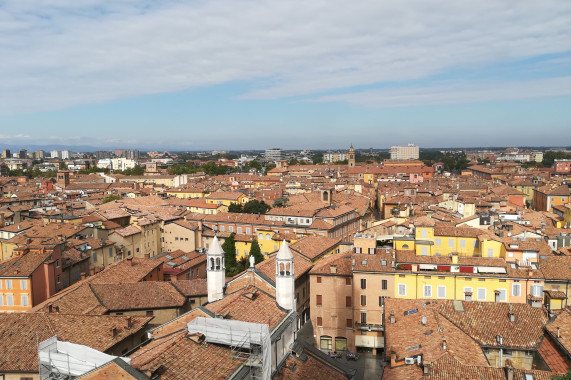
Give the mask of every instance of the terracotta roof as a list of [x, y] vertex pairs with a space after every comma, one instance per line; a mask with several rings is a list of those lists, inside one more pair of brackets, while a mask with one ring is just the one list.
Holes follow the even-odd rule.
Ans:
[[[132, 327], [126, 328], [127, 317], [121, 316], [101, 316], [37, 313], [33, 314], [23, 313], [4, 314], [0, 312], [0, 338], [3, 343], [0, 349], [0, 372], [38, 372], [37, 340], [42, 341], [57, 334], [59, 340], [85, 345], [100, 351], [104, 352], [146, 327], [152, 317], [131, 317]], [[116, 328], [116, 335], [109, 334], [110, 328]]]
[[187, 280], [172, 281], [171, 284], [182, 294], [187, 297], [191, 297], [203, 295], [207, 295], [207, 280], [203, 279], [195, 278], [197, 279]]
[[330, 267], [335, 265], [336, 269], [336, 275], [342, 275], [346, 276], [352, 274], [351, 268], [352, 260], [352, 256], [345, 253], [340, 253], [338, 254], [328, 255], [315, 264], [313, 268], [311, 269], [310, 274], [323, 274], [330, 275], [331, 271]]
[[[294, 263], [294, 273], [295, 279], [298, 279], [312, 268], [312, 263], [298, 253], [294, 251], [292, 252]], [[270, 279], [275, 282], [276, 268], [276, 259], [275, 255], [272, 255], [265, 260], [259, 263], [255, 267]]]
[[[204, 307], [213, 313], [223, 315], [228, 314], [225, 318], [230, 319], [256, 323], [269, 323], [270, 331], [277, 326], [288, 313], [277, 305], [275, 298], [270, 296], [253, 286], [244, 289], [226, 296], [222, 299], [206, 305]], [[250, 293], [256, 291], [256, 297], [253, 299], [247, 298], [244, 294]]]
[[[439, 310], [440, 314], [448, 319], [482, 346], [498, 346], [497, 336], [502, 334], [504, 347], [523, 349], [537, 349], [543, 337], [543, 327], [548, 320], [544, 308], [535, 308], [528, 304], [514, 303], [515, 304], [484, 302], [463, 302], [464, 312], [456, 311], [452, 302], [443, 302]], [[511, 311], [515, 316], [515, 322], [511, 322], [507, 316]], [[496, 317], [490, 319], [492, 315]]]
[[[555, 320], [549, 323], [545, 327], [546, 331], [550, 334], [552, 339], [560, 344], [567, 351], [568, 355], [571, 353], [571, 308], [567, 307], [557, 316]], [[558, 338], [557, 331], [559, 328], [559, 336]]]
[[170, 282], [156, 281], [146, 281], [126, 284], [91, 284], [90, 286], [93, 292], [104, 306], [111, 311], [145, 309], [174, 308], [180, 308], [185, 304], [186, 299]]
[[43, 263], [48, 260], [52, 253], [49, 251], [44, 253], [38, 252], [28, 252], [21, 255], [0, 263], [0, 277], [28, 277]]
[[571, 369], [571, 366], [568, 359], [565, 354], [563, 354], [550, 337], [546, 336], [543, 340], [539, 347], [538, 351], [541, 356], [550, 369], [554, 372], [559, 373], [565, 373]]
[[332, 238], [321, 236], [307, 236], [289, 245], [290, 249], [291, 249], [312, 260], [313, 260], [322, 254], [332, 249], [341, 242], [341, 238]]

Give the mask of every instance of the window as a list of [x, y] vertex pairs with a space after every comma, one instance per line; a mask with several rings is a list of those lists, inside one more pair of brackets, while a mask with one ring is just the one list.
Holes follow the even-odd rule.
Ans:
[[423, 228], [422, 230], [421, 228], [421, 237], [423, 238], [427, 238], [427, 230]]
[[8, 306], [13, 306], [14, 304], [13, 299], [13, 295], [9, 294], [10, 295], [6, 295], [6, 301], [8, 302], [6, 302]]
[[517, 283], [513, 283], [512, 286], [512, 296], [518, 297], [521, 296], [521, 284]]
[[435, 241], [436, 246], [441, 246], [441, 238], [436, 238], [436, 243]]
[[446, 286], [440, 285], [438, 285], [437, 288], [437, 298], [446, 298]]
[[353, 326], [353, 324], [352, 319], [346, 319], [346, 327], [348, 328], [352, 328]]
[[338, 351], [346, 351], [347, 349], [347, 339], [343, 337], [336, 337], [335, 340], [335, 350]]
[[381, 286], [382, 290], [387, 290], [388, 288], [388, 281], [386, 280], [382, 280]]
[[237, 227], [237, 232], [238, 234], [242, 234], [242, 227]]
[[460, 242], [460, 247], [462, 248], [466, 248], [466, 241], [465, 239], [461, 239]]
[[58, 258], [55, 262], [55, 267], [58, 268], [60, 267], [60, 261]]
[[346, 296], [346, 307], [351, 307], [352, 305], [352, 297], [350, 296]]
[[507, 290], [505, 289], [499, 289], [499, 302], [506, 302], [507, 300]]
[[473, 244], [473, 248], [475, 249], [479, 247], [479, 242], [478, 240], [474, 240]]
[[316, 320], [317, 326], [321, 326], [323, 325], [322, 322], [322, 317], [317, 317], [317, 322]]
[[454, 239], [449, 239], [448, 244], [449, 247], [454, 247]]
[[233, 232], [233, 226], [229, 226], [229, 232]]
[[537, 297], [543, 297], [543, 286], [539, 285], [532, 285], [530, 288], [531, 295]]
[[271, 237], [269, 233], [267, 233], [266, 236], [266, 240], [271, 240]]
[[485, 301], [486, 299], [486, 288], [478, 288], [477, 297], [478, 300], [481, 301]]
[[60, 275], [57, 275], [56, 278], [57, 283], [59, 284], [61, 281]]
[[401, 296], [406, 296], [406, 284], [399, 284], [398, 287], [398, 295]]
[[113, 250], [114, 249], [110, 248], [108, 250], [109, 257], [112, 257], [113, 255]]
[[352, 283], [352, 279], [350, 278], [346, 278], [346, 285], [351, 285]]
[[97, 256], [97, 252], [94, 252], [93, 255], [93, 263], [96, 263], [98, 260]]
[[137, 248], [136, 249], [137, 254], [139, 251], [140, 253], [140, 248], [139, 247]]
[[22, 290], [26, 290], [27, 288], [27, 280], [20, 280], [20, 287]]
[[28, 295], [21, 295], [21, 306], [28, 306]]
[[316, 305], [321, 306], [322, 304], [322, 295], [316, 295]]
[[384, 305], [384, 299], [387, 297], [381, 296], [379, 298], [379, 307], [383, 307]]
[[264, 235], [263, 233], [259, 233], [258, 236], [258, 240], [262, 240], [264, 239]]
[[361, 312], [360, 315], [361, 319], [361, 323], [367, 323], [367, 319], [366, 315], [367, 316], [366, 312]]
[[493, 248], [488, 248], [488, 257], [493, 257]]
[[12, 289], [12, 280], [6, 280], [6, 289]]
[[146, 312], [146, 316], [154, 316], [154, 314], [153, 310], [147, 310]]
[[322, 277], [321, 276], [317, 276], [317, 283], [321, 283], [322, 281]]
[[322, 336], [320, 339], [320, 349], [325, 350], [329, 350], [329, 352], [332, 348], [332, 338], [329, 336]]
[[423, 294], [424, 298], [432, 298], [432, 286], [430, 285], [424, 285], [423, 288]]
[[361, 279], [360, 281], [361, 289], [366, 289], [366, 279]]
[[422, 256], [427, 256], [428, 254], [428, 247], [424, 246], [422, 247], [421, 248], [421, 252]]
[[366, 295], [362, 295], [360, 296], [361, 306], [366, 306]]

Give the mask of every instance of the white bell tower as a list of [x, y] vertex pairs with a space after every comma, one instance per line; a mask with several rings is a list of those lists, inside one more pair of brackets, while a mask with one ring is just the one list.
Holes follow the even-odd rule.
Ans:
[[279, 306], [287, 310], [296, 310], [295, 287], [294, 264], [294, 258], [285, 240], [284, 239], [276, 257], [276, 300]]
[[225, 257], [224, 252], [216, 235], [207, 253], [207, 284], [208, 302], [213, 302], [223, 298], [223, 291], [225, 283]]

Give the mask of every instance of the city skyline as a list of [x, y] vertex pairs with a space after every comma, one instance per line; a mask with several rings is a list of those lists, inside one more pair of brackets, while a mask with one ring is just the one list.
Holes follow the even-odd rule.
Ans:
[[84, 3], [51, 0], [39, 6], [26, 2], [0, 4], [0, 54], [5, 58], [0, 64], [0, 142], [6, 145], [52, 145], [175, 150], [248, 150], [279, 146], [285, 149], [337, 149], [349, 146], [386, 148], [414, 141], [420, 147], [557, 146], [571, 138], [571, 4], [559, 1], [509, 3], [493, 1], [464, 4], [445, 2], [352, 3], [316, 2], [310, 5], [301, 2], [241, 1], [185, 2], [143, 2], [121, 1], [110, 4], [95, 0]]

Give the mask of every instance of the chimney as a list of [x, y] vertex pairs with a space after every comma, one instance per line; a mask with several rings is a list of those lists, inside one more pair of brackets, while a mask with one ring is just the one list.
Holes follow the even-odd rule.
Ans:
[[431, 365], [430, 362], [425, 362], [423, 365], [423, 376], [430, 376], [430, 369]]
[[116, 327], [112, 327], [111, 329], [110, 327], [110, 336], [115, 337], [116, 337], [118, 333], [118, 329]]
[[337, 266], [335, 265], [330, 265], [330, 273], [332, 274], [336, 274], [337, 272]]
[[447, 342], [446, 338], [443, 338], [442, 345], [442, 349], [445, 350], [447, 349]]
[[53, 313], [53, 306], [51, 303], [48, 307], [48, 313]]
[[394, 311], [392, 311], [390, 315], [390, 323], [392, 324], [396, 323], [396, 319]]
[[146, 253], [148, 254], [144, 254], [144, 258], [146, 259], [150, 259], [150, 254]]
[[133, 266], [133, 258], [132, 256], [127, 258], [127, 263], [129, 266]]
[[506, 365], [505, 369], [506, 373], [506, 380], [514, 380], [514, 368], [510, 365]]
[[126, 329], [130, 329], [133, 325], [132, 318], [133, 317], [129, 316], [126, 319], [125, 323], [125, 327]]
[[560, 338], [560, 327], [558, 327], [556, 328], [557, 332], [557, 338]]
[[80, 277], [81, 275], [81, 280], [85, 280], [86, 276], [86, 273], [85, 272], [81, 272]]

